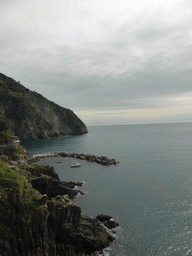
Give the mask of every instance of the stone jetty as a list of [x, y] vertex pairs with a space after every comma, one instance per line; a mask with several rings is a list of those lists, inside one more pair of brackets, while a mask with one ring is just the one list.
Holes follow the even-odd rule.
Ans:
[[105, 156], [98, 156], [88, 153], [67, 153], [63, 152], [57, 153], [51, 153], [47, 152], [42, 154], [32, 155], [31, 160], [32, 161], [37, 161], [42, 158], [51, 157], [66, 157], [73, 158], [90, 161], [90, 162], [94, 162], [103, 165], [107, 165], [107, 166], [111, 165], [115, 165], [120, 162], [118, 162], [114, 159], [110, 159]]

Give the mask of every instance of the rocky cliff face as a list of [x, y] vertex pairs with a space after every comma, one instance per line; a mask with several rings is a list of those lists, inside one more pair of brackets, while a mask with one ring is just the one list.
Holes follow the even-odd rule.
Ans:
[[23, 140], [28, 139], [35, 139], [61, 136], [73, 134], [74, 135], [80, 134], [87, 133], [87, 129], [85, 125], [71, 110], [61, 107], [54, 103], [48, 100], [41, 95], [35, 92], [33, 92], [23, 86], [18, 82], [0, 73], [0, 118], [5, 119], [7, 122], [13, 135], [19, 136], [18, 137]]
[[[110, 235], [97, 219], [88, 217], [81, 214], [81, 208], [73, 203], [69, 197], [75, 196], [71, 193], [72, 189], [64, 190], [65, 187], [59, 179], [52, 167], [31, 166], [27, 165], [19, 166], [14, 163], [11, 167], [9, 161], [4, 163], [0, 160], [0, 251], [0, 255], [5, 256], [58, 256], [74, 256], [95, 255], [94, 252], [99, 251], [107, 247], [114, 238]], [[42, 192], [45, 188], [49, 196], [41, 194], [38, 190]], [[51, 190], [54, 182], [55, 191]], [[31, 181], [36, 189], [32, 188]], [[5, 156], [0, 159], [6, 159]]]

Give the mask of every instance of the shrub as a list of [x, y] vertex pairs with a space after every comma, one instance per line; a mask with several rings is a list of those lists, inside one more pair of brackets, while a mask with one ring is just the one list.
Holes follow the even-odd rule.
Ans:
[[5, 150], [4, 153], [4, 154], [8, 156], [8, 158], [12, 160], [16, 160], [17, 159], [16, 154], [16, 147], [13, 145], [8, 145]]
[[3, 161], [0, 160], [0, 179], [2, 184], [2, 180], [8, 180], [9, 182], [12, 181], [17, 181], [17, 180], [19, 176], [19, 174], [13, 169], [11, 169], [5, 166], [4, 165]]
[[4, 200], [8, 198], [10, 194], [13, 194], [13, 190], [19, 197], [20, 203], [35, 207], [39, 207], [38, 199], [40, 199], [41, 198], [41, 194], [34, 189], [33, 189], [31, 184], [28, 180], [26, 176], [22, 175], [19, 174], [15, 169], [11, 169], [5, 166], [2, 160], [0, 160], [0, 199], [4, 198]]
[[3, 131], [1, 131], [0, 134], [0, 145], [4, 144], [8, 144], [10, 141], [10, 136], [6, 133]]
[[22, 93], [9, 90], [9, 94], [10, 94], [15, 97], [20, 97], [18, 98], [22, 97]]
[[5, 131], [9, 128], [5, 120], [1, 119], [0, 120], [0, 131]]

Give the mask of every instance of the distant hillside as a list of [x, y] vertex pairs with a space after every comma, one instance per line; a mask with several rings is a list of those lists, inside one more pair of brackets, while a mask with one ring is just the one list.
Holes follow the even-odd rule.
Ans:
[[38, 139], [68, 135], [75, 135], [80, 134], [87, 133], [87, 129], [84, 123], [69, 109], [64, 108], [48, 100], [41, 95], [35, 92], [31, 91], [23, 86], [18, 82], [0, 73], [0, 118], [5, 119], [9, 126], [12, 134], [18, 136], [21, 140], [30, 139]]

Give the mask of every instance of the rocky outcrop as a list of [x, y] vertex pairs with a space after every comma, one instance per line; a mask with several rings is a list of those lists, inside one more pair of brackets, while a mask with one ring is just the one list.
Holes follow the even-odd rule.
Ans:
[[32, 176], [38, 178], [36, 177], [41, 177], [42, 175], [46, 175], [56, 180], [60, 181], [58, 174], [57, 174], [52, 166], [46, 165], [43, 166], [35, 164], [36, 165], [30, 166], [32, 165], [26, 165], [24, 166], [26, 170], [30, 172]]
[[[66, 200], [61, 197], [60, 201], [64, 202], [64, 206], [59, 206], [52, 201], [48, 202], [48, 208], [50, 212], [48, 221], [49, 225], [49, 231], [53, 234], [54, 240], [52, 244], [52, 251], [56, 250], [57, 255], [75, 255], [87, 255], [93, 252], [101, 250], [109, 245], [109, 243], [113, 241], [114, 238], [102, 227], [96, 219], [81, 215], [81, 209], [77, 206], [69, 202], [65, 205]], [[55, 245], [53, 244], [55, 240]]]
[[[10, 165], [8, 158], [6, 158], [7, 164], [10, 167], [2, 166], [0, 170], [1, 183], [0, 196], [0, 255], [5, 256], [43, 256], [56, 256], [60, 255], [65, 256], [82, 256], [87, 255], [94, 256], [95, 252], [103, 249], [109, 245], [114, 239], [100, 223], [97, 219], [82, 215], [80, 207], [74, 204], [70, 197], [73, 197], [72, 191], [74, 186], [81, 186], [82, 182], [61, 182], [57, 176], [53, 168], [49, 166], [39, 166], [17, 165], [15, 161]], [[28, 180], [31, 180], [32, 187]]]
[[51, 137], [55, 137], [69, 135], [69, 134], [73, 135], [87, 133], [87, 129], [84, 123], [69, 109], [64, 108], [48, 100], [41, 95], [35, 92], [31, 91], [23, 86], [18, 82], [0, 73], [0, 118], [6, 120], [10, 128], [12, 135], [18, 136], [20, 140], [31, 139], [39, 139]]
[[[105, 156], [99, 156], [93, 155], [89, 153], [88, 154], [84, 153], [71, 153], [73, 154], [68, 154], [68, 157], [77, 158], [77, 159], [86, 160], [91, 162], [95, 162], [102, 165], [116, 165], [118, 162], [117, 163], [115, 159], [110, 159]], [[63, 153], [59, 153], [58, 156], [63, 156]]]
[[95, 218], [104, 224], [107, 228], [112, 229], [120, 225], [115, 221], [112, 219], [112, 216], [102, 214], [100, 215], [99, 215]]
[[61, 182], [59, 178], [57, 173], [55, 172], [53, 167], [48, 165], [44, 166], [41, 166], [36, 164], [32, 166], [28, 165], [24, 165], [26, 171], [27, 170], [32, 176], [31, 182], [34, 188], [39, 191], [42, 195], [45, 194], [50, 198], [59, 195], [63, 195], [67, 194], [71, 200], [76, 195], [79, 193], [83, 195], [84, 193], [79, 190], [73, 189], [77, 186], [81, 186], [84, 184], [81, 182], [69, 182], [65, 181]]
[[33, 155], [28, 159], [29, 163], [33, 163], [43, 158], [50, 157], [57, 157], [55, 156], [62, 157], [66, 157], [73, 158], [90, 161], [90, 162], [94, 162], [103, 165], [115, 165], [120, 162], [118, 162], [114, 159], [110, 159], [105, 156], [98, 156], [88, 153], [67, 153], [63, 152], [57, 153], [52, 153], [46, 152], [48, 153], [45, 153]]
[[70, 198], [74, 198], [74, 196], [78, 194], [78, 191], [71, 189], [63, 185], [62, 182], [59, 181], [48, 176], [44, 175], [41, 175], [43, 176], [31, 180], [32, 186], [42, 194], [47, 194], [47, 195], [49, 198], [54, 197], [58, 195], [63, 195], [67, 194], [69, 197]]
[[[88, 255], [96, 251], [101, 250], [109, 245], [114, 239], [100, 224], [96, 219], [81, 215], [81, 209], [65, 196], [64, 198], [60, 197], [53, 200], [48, 201], [46, 206], [41, 205], [42, 203], [35, 207], [32, 205], [28, 206], [21, 204], [19, 200], [14, 200], [10, 197], [8, 201], [4, 202], [0, 201], [0, 215], [1, 219], [0, 224], [0, 255], [19, 256], [25, 256], [29, 255], [40, 256], [44, 255], [49, 256], [63, 255], [64, 256], [79, 256]], [[12, 194], [13, 198], [17, 194]]]

